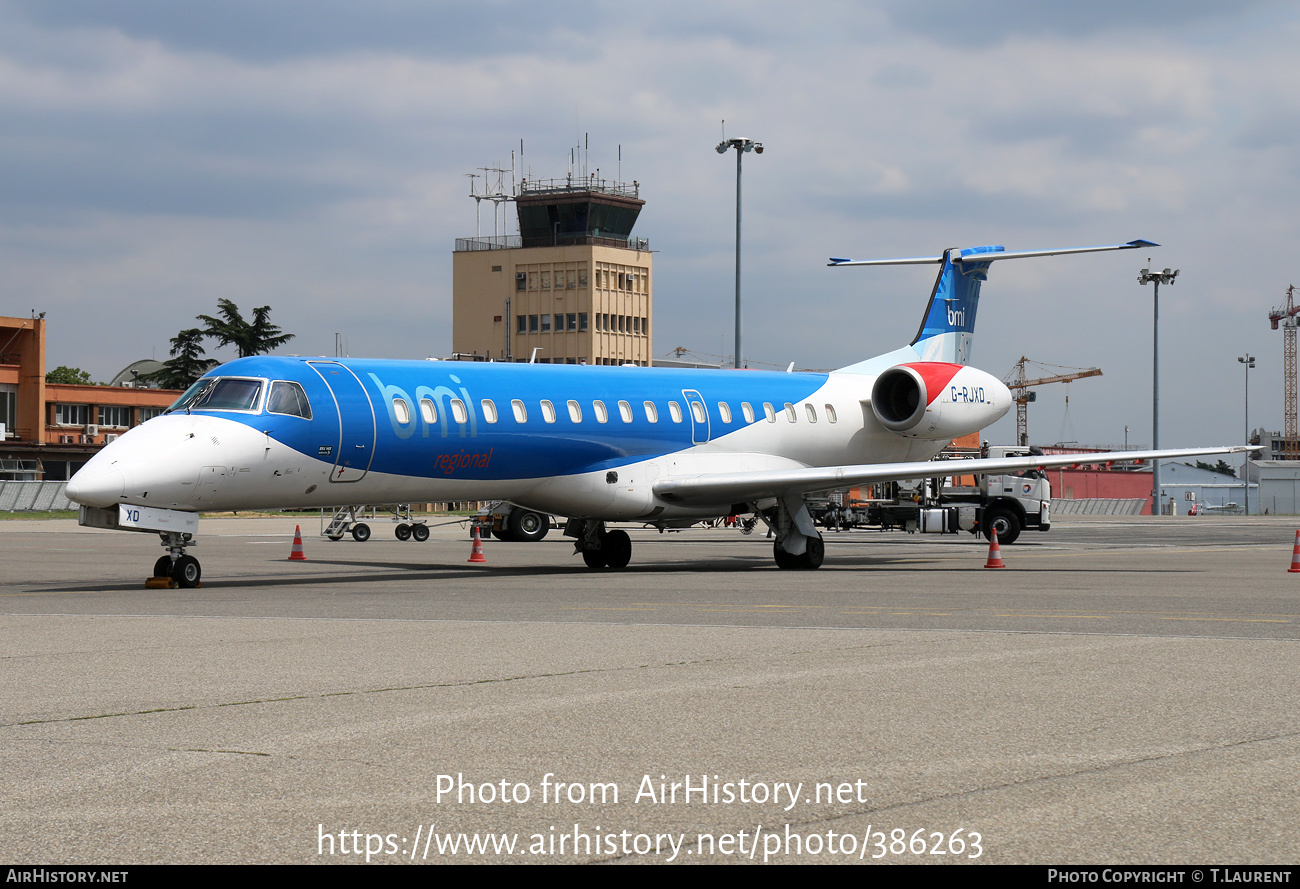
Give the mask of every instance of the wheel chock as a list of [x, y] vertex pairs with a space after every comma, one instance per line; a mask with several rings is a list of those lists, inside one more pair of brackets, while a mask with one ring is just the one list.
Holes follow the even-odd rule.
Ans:
[[145, 586], [146, 589], [176, 589], [179, 585], [170, 577], [162, 576], [164, 577], [151, 577], [146, 579]]

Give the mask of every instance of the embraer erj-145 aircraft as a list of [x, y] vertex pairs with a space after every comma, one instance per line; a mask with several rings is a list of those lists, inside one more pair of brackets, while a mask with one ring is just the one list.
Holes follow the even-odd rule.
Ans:
[[[261, 356], [240, 359], [211, 370], [163, 414], [126, 433], [90, 460], [67, 485], [67, 496], [83, 505], [81, 524], [158, 532], [168, 550], [154, 569], [188, 587], [200, 579], [199, 562], [185, 552], [196, 534], [198, 510], [321, 507], [341, 504], [503, 499], [528, 509], [568, 517], [565, 529], [590, 568], [623, 569], [631, 558], [631, 540], [625, 530], [607, 530], [606, 522], [640, 522], [665, 527], [733, 513], [755, 513], [773, 530], [775, 562], [782, 568], [817, 568], [824, 558], [824, 545], [804, 499], [809, 491], [936, 475], [932, 460], [952, 439], [984, 428], [1004, 415], [1013, 399], [1001, 380], [967, 365], [981, 286], [994, 260], [1158, 246], [1141, 240], [1111, 246], [1015, 252], [996, 246], [947, 251], [937, 257], [858, 262], [833, 258], [830, 265], [937, 264], [941, 267], [918, 333], [909, 346], [829, 373], [771, 372]], [[1079, 455], [963, 461], [962, 473], [1001, 472], [1078, 463]], [[1227, 453], [1242, 447], [1088, 455], [1089, 462]]]

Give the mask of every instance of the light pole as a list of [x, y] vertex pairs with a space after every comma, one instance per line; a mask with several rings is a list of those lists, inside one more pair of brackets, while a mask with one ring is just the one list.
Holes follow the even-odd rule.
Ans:
[[[1249, 386], [1249, 370], [1255, 367], [1255, 357], [1247, 353], [1243, 356], [1238, 356], [1238, 362], [1244, 365], [1245, 383], [1244, 424], [1245, 434], [1244, 443], [1249, 444], [1248, 400]], [[1243, 476], [1245, 492], [1244, 514], [1249, 515], [1249, 465], [1250, 451], [1244, 453], [1243, 468]]]
[[[1161, 283], [1172, 285], [1179, 271], [1167, 268], [1162, 272], [1153, 273], [1148, 268], [1141, 270], [1137, 280], [1141, 284], [1154, 283], [1153, 344], [1153, 433], [1152, 450], [1159, 450], [1159, 412], [1158, 337], [1158, 291]], [[1153, 515], [1162, 515], [1161, 504], [1160, 465], [1157, 458], [1153, 463]]]
[[730, 147], [736, 149], [736, 244], [735, 279], [735, 331], [734, 344], [735, 352], [733, 366], [740, 369], [742, 360], [741, 339], [741, 192], [742, 154], [751, 150], [761, 155], [764, 149], [762, 143], [745, 138], [725, 139], [716, 146], [716, 151], [720, 154], [725, 154]]

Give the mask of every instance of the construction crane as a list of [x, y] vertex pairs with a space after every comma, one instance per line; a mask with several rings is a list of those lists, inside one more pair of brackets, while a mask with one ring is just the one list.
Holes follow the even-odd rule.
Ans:
[[1294, 300], [1294, 285], [1289, 285], [1286, 292], [1287, 297], [1285, 306], [1273, 308], [1269, 314], [1272, 329], [1277, 330], [1280, 324], [1284, 332], [1284, 430], [1283, 459], [1292, 460], [1300, 458], [1300, 450], [1298, 446], [1297, 411], [1297, 358], [1296, 343], [1297, 315], [1300, 311]]
[[[1036, 400], [1036, 392], [1029, 391], [1029, 387], [1051, 383], [1066, 383], [1083, 378], [1103, 375], [1099, 368], [1073, 368], [1041, 364], [1030, 360], [1022, 356], [1004, 380], [1009, 389], [1013, 390], [1013, 395], [1017, 408], [1017, 442], [1020, 447], [1028, 446], [1027, 415], [1027, 404]], [[1070, 372], [1050, 375], [1028, 379], [1025, 372], [1027, 363], [1041, 369], [1051, 368]]]

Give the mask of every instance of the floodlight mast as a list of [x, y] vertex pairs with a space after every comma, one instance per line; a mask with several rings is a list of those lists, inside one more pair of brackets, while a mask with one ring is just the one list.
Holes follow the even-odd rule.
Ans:
[[735, 322], [733, 367], [742, 368], [741, 324], [741, 196], [742, 154], [751, 150], [761, 155], [764, 149], [762, 143], [745, 138], [723, 139], [714, 149], [720, 154], [725, 154], [730, 147], [736, 149], [736, 229], [735, 274]]
[[[1254, 368], [1256, 359], [1247, 352], [1244, 356], [1239, 356], [1237, 360], [1244, 365], [1245, 384], [1244, 391], [1244, 441], [1249, 445], [1249, 422], [1248, 418], [1249, 402], [1249, 370]], [[1243, 456], [1244, 510], [1245, 515], [1250, 515], [1249, 488], [1249, 475], [1250, 451], [1246, 451]]]
[[[1152, 273], [1148, 267], [1140, 271], [1137, 281], [1143, 285], [1153, 283], [1153, 305], [1154, 309], [1153, 320], [1153, 429], [1152, 450], [1159, 450], [1159, 398], [1158, 325], [1158, 291], [1161, 283], [1172, 285], [1180, 270], [1173, 270], [1166, 268], [1161, 272]], [[1159, 460], [1153, 460], [1153, 515], [1162, 515], [1162, 504]]]

